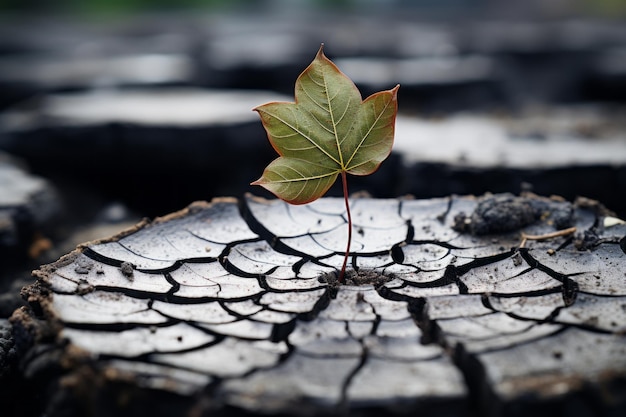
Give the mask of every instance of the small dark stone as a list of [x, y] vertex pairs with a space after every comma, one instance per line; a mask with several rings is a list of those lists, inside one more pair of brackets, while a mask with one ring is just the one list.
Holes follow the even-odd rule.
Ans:
[[134, 269], [133, 265], [129, 262], [122, 262], [121, 267], [120, 265], [120, 270], [124, 276], [131, 280], [133, 279], [133, 273], [134, 275], [133, 269]]
[[466, 212], [461, 212], [454, 216], [452, 228], [457, 231], [463, 233], [470, 232], [471, 228], [470, 226], [471, 222], [471, 217], [467, 216]]

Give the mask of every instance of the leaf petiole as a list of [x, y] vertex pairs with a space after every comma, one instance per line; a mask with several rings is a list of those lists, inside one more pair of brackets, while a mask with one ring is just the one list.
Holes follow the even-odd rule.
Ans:
[[352, 235], [352, 222], [351, 213], [349, 205], [348, 193], [347, 180], [347, 176], [346, 171], [342, 171], [341, 174], [343, 193], [347, 216], [348, 226], [348, 234], [347, 245], [343, 262], [338, 279], [339, 283], [343, 283], [345, 277], [345, 273], [351, 245]]

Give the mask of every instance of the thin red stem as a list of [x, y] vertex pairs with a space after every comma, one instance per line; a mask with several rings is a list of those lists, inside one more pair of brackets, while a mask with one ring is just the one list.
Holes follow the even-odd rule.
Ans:
[[341, 175], [345, 205], [346, 209], [348, 224], [348, 238], [347, 245], [343, 262], [342, 266], [338, 280], [341, 284], [344, 281], [346, 268], [349, 255], [352, 237], [352, 221], [348, 198], [347, 175], [345, 171], [341, 171]]

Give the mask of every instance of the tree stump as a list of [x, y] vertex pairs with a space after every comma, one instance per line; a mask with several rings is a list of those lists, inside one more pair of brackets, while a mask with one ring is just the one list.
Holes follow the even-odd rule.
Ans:
[[279, 200], [265, 200], [249, 196], [242, 200], [226, 198], [194, 203], [180, 212], [140, 224], [109, 239], [85, 244], [56, 262], [34, 272], [39, 282], [23, 291], [33, 310], [17, 310], [12, 318], [17, 346], [23, 350], [30, 341], [32, 348], [21, 357], [26, 376], [56, 381], [44, 408], [50, 417], [72, 410], [83, 415], [136, 415], [140, 413], [191, 415], [312, 415], [451, 414], [525, 415], [529, 410], [544, 415], [566, 414], [570, 410], [600, 412], [626, 409], [623, 392], [626, 370], [626, 328], [625, 225], [614, 220], [601, 205], [582, 199], [574, 203], [534, 196], [499, 195], [480, 197], [456, 197], [427, 200], [352, 198], [354, 229], [350, 268], [376, 274], [380, 278], [369, 283], [338, 285], [331, 279], [341, 265], [347, 232], [342, 199], [324, 198], [305, 206], [291, 206]]

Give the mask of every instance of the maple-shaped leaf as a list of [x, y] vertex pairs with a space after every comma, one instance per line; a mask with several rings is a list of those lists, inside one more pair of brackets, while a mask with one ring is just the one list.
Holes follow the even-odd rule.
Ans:
[[314, 201], [325, 194], [340, 174], [367, 175], [373, 173], [388, 156], [392, 150], [397, 109], [397, 92], [399, 85], [392, 89], [374, 94], [363, 101], [359, 91], [352, 81], [335, 66], [324, 54], [322, 45], [312, 63], [300, 74], [295, 85], [295, 103], [275, 102], [265, 104], [253, 109], [259, 113], [271, 144], [280, 156], [268, 165], [260, 178], [251, 184], [262, 186], [284, 201], [293, 204], [303, 204]]

